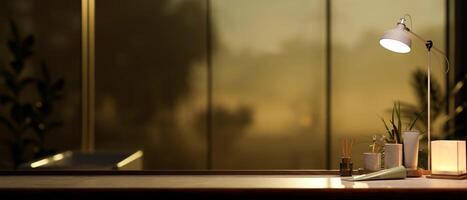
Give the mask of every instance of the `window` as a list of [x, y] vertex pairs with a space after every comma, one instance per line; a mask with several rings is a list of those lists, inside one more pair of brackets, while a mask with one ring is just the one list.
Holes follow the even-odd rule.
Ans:
[[[89, 90], [95, 98], [95, 127], [95, 141], [84, 141], [93, 143], [96, 151], [127, 151], [144, 150], [144, 169], [322, 169], [328, 166], [337, 167], [341, 139], [351, 137], [357, 140], [354, 150], [354, 166], [361, 166], [361, 153], [366, 152], [372, 135], [383, 133], [384, 127], [377, 116], [385, 116], [395, 100], [417, 105], [421, 104], [411, 85], [412, 73], [417, 69], [425, 69], [426, 57], [423, 42], [413, 41], [413, 52], [409, 55], [394, 54], [379, 47], [378, 40], [383, 32], [393, 27], [398, 19], [408, 12], [414, 20], [409, 25], [416, 32], [434, 41], [438, 48], [445, 49], [446, 31], [446, 0], [377, 1], [369, 0], [109, 0], [0, 0], [0, 44], [5, 44], [11, 33], [8, 19], [13, 19], [23, 34], [33, 34], [36, 38], [34, 56], [28, 64], [36, 66], [43, 58], [48, 64], [52, 77], [63, 77], [66, 83], [63, 92], [63, 99], [57, 102], [52, 116], [63, 122], [63, 126], [47, 133], [44, 145], [49, 149], [57, 151], [78, 150], [82, 144], [83, 111], [83, 106], [89, 99], [83, 98], [81, 83], [94, 84], [95, 90]], [[93, 72], [89, 78], [80, 76], [87, 63], [82, 60], [82, 41], [81, 2], [95, 2], [95, 11], [83, 14], [95, 20], [95, 40], [95, 49], [88, 49], [95, 56]], [[433, 77], [444, 90], [446, 84], [442, 58], [434, 56], [433, 61]], [[10, 169], [12, 165], [9, 146], [0, 146], [0, 169]], [[5, 45], [0, 45], [0, 67], [7, 66], [12, 58]], [[434, 124], [433, 136], [441, 136], [443, 123], [438, 117]], [[0, 141], [8, 141], [7, 127], [0, 125]], [[0, 113], [8, 114], [7, 107], [0, 107]], [[0, 93], [7, 90], [6, 85], [0, 85]], [[30, 73], [38, 73], [35, 68]]]

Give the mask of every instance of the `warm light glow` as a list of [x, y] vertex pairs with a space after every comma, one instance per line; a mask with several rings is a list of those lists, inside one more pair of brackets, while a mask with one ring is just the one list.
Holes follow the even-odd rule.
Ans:
[[465, 109], [461, 106], [458, 106], [455, 110], [456, 113], [460, 113]]
[[140, 150], [136, 152], [125, 159], [121, 161], [117, 164], [117, 167], [120, 168], [137, 159], [143, 156], [143, 152]]
[[46, 165], [52, 162], [61, 160], [65, 158], [66, 157], [70, 156], [73, 153], [70, 151], [65, 151], [67, 152], [57, 154], [51, 157], [45, 158], [35, 162], [31, 163], [30, 166], [31, 168], [35, 168], [40, 167], [44, 165]]
[[49, 160], [47, 159], [44, 159], [31, 163], [31, 168], [35, 168], [45, 165], [49, 163]]
[[53, 160], [56, 161], [60, 160], [64, 158], [64, 155], [62, 154], [58, 154], [53, 156]]
[[399, 40], [389, 39], [381, 39], [380, 41], [380, 45], [389, 50], [394, 52], [401, 53], [408, 53], [411, 51], [410, 47], [402, 42], [398, 41]]
[[453, 175], [459, 175], [467, 173], [466, 168], [466, 145], [465, 141], [457, 141], [440, 140], [431, 142], [432, 170], [432, 174]]

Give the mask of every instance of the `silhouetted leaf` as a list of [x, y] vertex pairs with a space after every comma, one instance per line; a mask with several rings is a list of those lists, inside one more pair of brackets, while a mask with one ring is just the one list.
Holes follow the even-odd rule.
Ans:
[[33, 35], [30, 35], [26, 37], [23, 41], [23, 48], [28, 49], [32, 49], [30, 48], [34, 45], [35, 39]]
[[50, 113], [51, 109], [50, 109], [51, 107], [50, 102], [46, 101], [47, 102], [41, 102], [42, 105], [41, 106], [39, 110], [40, 111], [42, 115], [48, 115]]
[[23, 144], [26, 145], [37, 145], [39, 144], [39, 140], [34, 138], [35, 137], [28, 137], [23, 139]]
[[7, 87], [13, 94], [18, 95], [19, 91], [19, 88], [15, 81], [12, 79], [9, 79], [5, 80], [5, 83]]
[[61, 78], [59, 79], [53, 83], [51, 89], [52, 87], [52, 91], [57, 92], [61, 91], [64, 87], [65, 86], [65, 82], [63, 78], [62, 80]]
[[19, 45], [18, 45], [17, 41], [12, 40], [8, 40], [7, 44], [8, 48], [12, 54], [17, 54], [19, 49]]
[[24, 64], [22, 61], [22, 60], [17, 59], [19, 60], [15, 60], [11, 62], [10, 63], [10, 64], [16, 73], [16, 74], [20, 74], [23, 68]]
[[38, 133], [38, 137], [42, 138], [44, 137], [44, 133], [46, 128], [44, 124], [39, 121], [33, 121], [30, 125], [35, 131], [37, 135]]
[[36, 82], [37, 80], [37, 79], [30, 77], [27, 77], [20, 81], [19, 85], [18, 83], [19, 87], [20, 90], [30, 84], [32, 84]]
[[0, 68], [0, 75], [4, 77], [6, 79], [13, 79], [13, 74], [3, 68]]
[[8, 119], [3, 116], [0, 116], [0, 123], [4, 125], [7, 129], [11, 131], [12, 134], [16, 134], [17, 132], [16, 128], [15, 127]]
[[45, 62], [43, 61], [42, 60], [40, 66], [41, 70], [41, 74], [47, 84], [50, 83], [50, 74], [47, 66]]
[[27, 123], [27, 119], [33, 114], [33, 109], [31, 105], [27, 104], [23, 105], [14, 105], [11, 110], [10, 114], [12, 118], [16, 123], [20, 124]]
[[21, 57], [23, 60], [28, 58], [29, 57], [33, 55], [33, 51], [31, 47], [32, 46], [28, 46], [24, 44], [22, 44], [21, 53]]
[[16, 100], [12, 97], [8, 95], [4, 94], [0, 94], [0, 104], [4, 105], [10, 103], [16, 103]]
[[[427, 82], [428, 78], [426, 73], [421, 69], [417, 69], [412, 75], [411, 84], [413, 88], [417, 98], [418, 102], [420, 102], [420, 110], [426, 110], [427, 104], [427, 94], [428, 84]], [[431, 95], [431, 113], [433, 120], [443, 112], [445, 100], [445, 96], [442, 91], [441, 86], [437, 80], [433, 76], [431, 79], [431, 87], [430, 91]]]
[[41, 99], [46, 99], [47, 97], [48, 92], [47, 89], [47, 85], [44, 81], [40, 80], [39, 79], [36, 83], [36, 86], [40, 96], [43, 98]]
[[12, 33], [14, 38], [19, 38], [19, 32], [16, 24], [11, 18], [10, 20], [10, 29]]

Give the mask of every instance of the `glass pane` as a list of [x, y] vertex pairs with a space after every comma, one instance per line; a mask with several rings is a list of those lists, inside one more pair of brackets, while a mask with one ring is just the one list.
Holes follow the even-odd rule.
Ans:
[[[411, 85], [413, 71], [419, 69], [426, 72], [427, 56], [424, 43], [412, 37], [412, 52], [408, 54], [399, 54], [388, 51], [379, 45], [379, 39], [385, 31], [394, 28], [398, 19], [408, 13], [412, 16], [413, 20], [412, 30], [422, 36], [434, 41], [435, 46], [441, 49], [445, 49], [445, 0], [417, 0], [407, 1], [403, 0], [389, 1], [359, 0], [348, 0], [346, 1], [332, 1], [332, 96], [332, 133], [333, 167], [337, 168], [340, 155], [340, 140], [346, 137], [353, 137], [357, 141], [354, 150], [354, 166], [362, 166], [362, 152], [367, 152], [372, 135], [384, 133], [384, 126], [378, 116], [388, 117], [394, 101], [399, 100], [413, 105], [420, 106], [418, 98]], [[433, 56], [433, 72], [432, 77], [438, 81], [440, 85], [444, 90], [444, 66], [441, 57]], [[434, 120], [435, 126], [432, 136], [439, 134], [440, 120]], [[422, 125], [419, 129], [426, 130]], [[421, 110], [426, 110], [422, 105]]]
[[[32, 56], [17, 60], [25, 63], [18, 74], [13, 76], [22, 80], [27, 80], [26, 77], [35, 78], [24, 82], [26, 86], [18, 90], [18, 95], [14, 94], [13, 90], [5, 84], [0, 84], [0, 94], [17, 98], [24, 109], [10, 112], [14, 107], [19, 105], [17, 101], [0, 104], [0, 113], [3, 121], [0, 127], [0, 169], [11, 169], [18, 164], [66, 150], [80, 149], [81, 123], [81, 0], [0, 0], [0, 68], [12, 73], [14, 72], [11, 62], [15, 58], [7, 46], [7, 40], [14, 39], [10, 21], [14, 21], [22, 41], [31, 34], [35, 37], [31, 48]], [[41, 68], [41, 62], [45, 62], [52, 81], [47, 82]], [[5, 126], [4, 119], [16, 127], [24, 127], [15, 134]], [[62, 77], [65, 83], [61, 90], [58, 81]], [[2, 83], [7, 83], [6, 76], [2, 74]], [[20, 145], [16, 152], [12, 151], [14, 145]], [[23, 140], [14, 139], [14, 136], [22, 136]], [[15, 121], [13, 116], [24, 115]], [[29, 121], [27, 125], [20, 126], [21, 122]], [[41, 89], [36, 86], [42, 84]]]
[[169, 0], [117, 0], [97, 0], [96, 5], [96, 145], [98, 150], [129, 151], [140, 149], [144, 151], [144, 169], [187, 169], [206, 168], [205, 140], [206, 136], [205, 126], [206, 122], [204, 115], [206, 107], [206, 13], [204, 0], [175, 1]]
[[280, 169], [325, 168], [324, 144], [325, 104], [325, 12], [325, 1], [311, 0], [292, 0], [288, 1], [278, 0], [218, 0], [212, 1], [214, 30], [213, 79], [213, 167], [217, 169]]

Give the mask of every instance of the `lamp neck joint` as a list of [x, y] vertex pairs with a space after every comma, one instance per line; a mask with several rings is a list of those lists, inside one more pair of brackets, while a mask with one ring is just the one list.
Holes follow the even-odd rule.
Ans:
[[433, 44], [432, 40], [427, 40], [425, 43], [425, 45], [428, 51], [431, 51], [432, 46], [433, 48]]
[[406, 19], [405, 18], [401, 18], [398, 22], [397, 25], [402, 25], [405, 31], [409, 31], [410, 33], [410, 29], [407, 27], [406, 23]]

